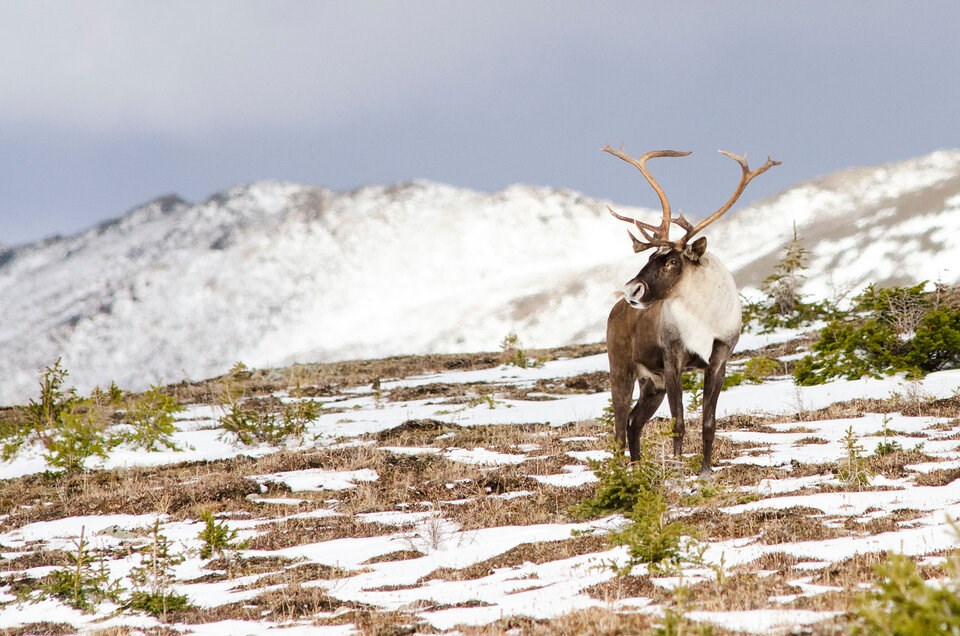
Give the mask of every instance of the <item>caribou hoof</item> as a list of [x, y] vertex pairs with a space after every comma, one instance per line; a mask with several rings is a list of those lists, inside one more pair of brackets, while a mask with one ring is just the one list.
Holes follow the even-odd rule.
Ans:
[[708, 466], [704, 466], [701, 470], [698, 476], [698, 480], [703, 481], [708, 483], [712, 483], [713, 479], [713, 472], [712, 468]]

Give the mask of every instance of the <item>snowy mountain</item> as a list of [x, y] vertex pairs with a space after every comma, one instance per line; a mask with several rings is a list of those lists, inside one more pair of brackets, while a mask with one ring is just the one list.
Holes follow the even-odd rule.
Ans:
[[[60, 357], [80, 391], [115, 381], [127, 389], [219, 374], [238, 361], [257, 367], [312, 361], [411, 353], [492, 350], [512, 330], [530, 347], [601, 340], [612, 293], [638, 270], [647, 257], [632, 254], [622, 224], [607, 216], [606, 202], [587, 199], [571, 191], [518, 185], [492, 195], [421, 181], [387, 187], [373, 186], [346, 193], [287, 183], [266, 181], [233, 188], [195, 205], [168, 195], [78, 235], [0, 249], [0, 378], [0, 403], [18, 402], [35, 393], [38, 370]], [[840, 294], [869, 282], [960, 281], [950, 237], [960, 236], [960, 151], [944, 151], [898, 164], [844, 171], [793, 188], [772, 199], [732, 214], [708, 230], [711, 248], [721, 256], [743, 285], [757, 285], [771, 270], [796, 227], [811, 255], [807, 292], [820, 296]], [[658, 216], [658, 212], [616, 205], [620, 213]]]

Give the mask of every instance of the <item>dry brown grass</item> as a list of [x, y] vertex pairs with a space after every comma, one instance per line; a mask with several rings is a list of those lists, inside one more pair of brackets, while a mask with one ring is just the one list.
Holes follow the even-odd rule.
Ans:
[[445, 398], [444, 403], [458, 403], [467, 401], [479, 393], [491, 393], [497, 390], [496, 386], [487, 384], [439, 383], [433, 383], [424, 385], [408, 387], [398, 387], [390, 390], [387, 396], [388, 400], [394, 402], [402, 402], [418, 400], [434, 400]]
[[906, 450], [886, 454], [878, 456], [874, 454], [869, 456], [869, 468], [876, 473], [881, 474], [889, 478], [900, 478], [916, 474], [906, 469], [905, 466], [934, 460], [936, 459], [916, 450]]
[[531, 391], [559, 395], [579, 393], [593, 394], [610, 390], [609, 373], [600, 371], [587, 373], [556, 380], [538, 380]]
[[835, 562], [821, 570], [816, 575], [813, 580], [817, 584], [849, 588], [865, 582], [871, 582], [876, 578], [875, 567], [886, 559], [886, 553], [873, 552], [864, 554], [858, 554], [850, 558]]
[[[713, 460], [715, 465], [725, 462], [744, 455], [749, 455], [754, 452], [766, 453], [767, 447], [759, 443], [749, 442], [735, 442], [724, 436], [717, 435], [714, 442], [713, 451]], [[702, 433], [699, 419], [691, 423], [687, 422], [686, 431], [683, 442], [683, 453], [689, 455], [697, 455], [702, 453]]]
[[235, 556], [230, 558], [222, 557], [209, 560], [204, 566], [204, 570], [210, 570], [213, 574], [203, 578], [203, 582], [217, 580], [224, 580], [231, 578], [276, 572], [296, 562], [295, 560], [280, 556], [252, 557]]
[[393, 446], [427, 446], [432, 444], [439, 435], [462, 430], [459, 426], [431, 419], [416, 419], [405, 421], [399, 426], [376, 433], [373, 437], [376, 441]]
[[650, 598], [656, 603], [662, 603], [672, 601], [672, 594], [664, 588], [653, 584], [649, 576], [643, 575], [624, 575], [622, 576], [615, 576], [608, 580], [584, 589], [583, 592], [592, 598], [608, 603], [627, 598]]
[[5, 558], [0, 562], [0, 567], [4, 571], [17, 571], [30, 569], [35, 567], [52, 566], [57, 566], [68, 562], [69, 556], [67, 553], [59, 550], [43, 550], [41, 549], [21, 555], [15, 557]]
[[295, 546], [352, 537], [369, 537], [390, 535], [410, 528], [393, 526], [371, 522], [364, 522], [348, 516], [285, 519], [275, 522], [263, 524], [257, 528], [262, 531], [250, 541], [249, 548], [255, 550], [278, 550]]
[[51, 636], [72, 635], [77, 633], [76, 628], [70, 624], [41, 621], [41, 622], [28, 623], [20, 626], [3, 628], [2, 631], [3, 636], [36, 636], [38, 635]]
[[466, 504], [443, 507], [446, 516], [460, 524], [464, 530], [471, 530], [494, 527], [518, 525], [531, 525], [555, 523], [566, 523], [577, 521], [570, 511], [573, 506], [581, 502], [592, 493], [593, 487], [588, 485], [574, 488], [558, 487], [538, 484], [529, 496], [506, 499], [491, 497], [476, 497]]
[[698, 582], [689, 586], [689, 598], [695, 603], [696, 609], [708, 611], [742, 611], [771, 606], [771, 597], [797, 594], [800, 589], [789, 584], [784, 576], [779, 574], [767, 575], [760, 575], [750, 572], [737, 572], [725, 577], [722, 583], [713, 580]]
[[757, 559], [744, 565], [743, 570], [772, 570], [780, 572], [793, 568], [796, 564], [800, 562], [800, 559], [794, 555], [783, 552], [768, 552]]
[[[260, 486], [248, 477], [252, 475], [315, 468], [338, 470], [354, 470], [360, 468], [384, 469], [392, 456], [369, 445], [304, 452], [282, 451], [254, 459], [242, 456], [224, 460], [196, 462], [153, 468], [119, 469], [69, 474], [56, 477], [40, 474], [0, 482], [0, 509], [11, 511], [8, 516], [0, 521], [0, 529], [15, 528], [33, 522], [90, 514], [169, 514], [175, 519], [197, 518], [204, 509], [216, 513], [243, 513], [255, 516], [273, 516], [274, 508], [248, 501], [248, 496], [261, 494]], [[306, 504], [307, 509], [320, 505], [331, 493], [298, 493], [298, 497], [315, 502]], [[284, 485], [270, 484], [267, 491], [288, 492]]]
[[657, 619], [646, 614], [636, 613], [620, 613], [604, 608], [590, 608], [585, 610], [576, 611], [550, 620], [541, 620], [524, 617], [515, 617], [505, 618], [483, 627], [459, 626], [458, 631], [468, 636], [489, 636], [508, 633], [535, 636], [578, 636], [588, 634], [598, 636], [619, 636], [645, 633], [653, 627]]
[[953, 468], [949, 469], [943, 469], [935, 470], [925, 473], [916, 474], [913, 481], [918, 486], [944, 486], [960, 478], [960, 468]]
[[352, 622], [364, 636], [406, 636], [410, 634], [433, 634], [439, 632], [431, 626], [418, 618], [402, 612], [378, 611], [359, 609], [340, 616], [342, 620]]
[[682, 517], [683, 522], [691, 525], [709, 540], [724, 540], [756, 536], [760, 542], [769, 545], [802, 541], [824, 540], [850, 534], [842, 529], [828, 527], [823, 523], [821, 511], [812, 508], [793, 507], [782, 510], [758, 510], [733, 515], [709, 508], [699, 508], [689, 515]]
[[728, 464], [715, 474], [716, 484], [732, 488], [744, 486], [757, 487], [762, 479], [780, 479], [793, 476], [793, 474], [777, 467], [758, 466], [753, 464]]
[[53, 478], [43, 475], [36, 475], [0, 482], [0, 505], [12, 513], [0, 522], [0, 528], [15, 528], [29, 523], [78, 515], [127, 513], [132, 514], [169, 514], [177, 518], [198, 517], [201, 510], [255, 510], [254, 505], [246, 500], [247, 495], [259, 492], [258, 485], [246, 478], [250, 464], [241, 458], [236, 460], [205, 462], [150, 469], [122, 469], [71, 474]]
[[[891, 513], [881, 516], [867, 519], [857, 518], [847, 518], [844, 523], [846, 528], [854, 532], [861, 533], [865, 532], [872, 535], [888, 532], [893, 532], [901, 529], [901, 525], [928, 515], [930, 513], [909, 509], [897, 509]], [[876, 512], [872, 510], [867, 512]]]
[[304, 562], [284, 567], [279, 570], [267, 570], [267, 573], [259, 578], [253, 583], [235, 589], [254, 589], [280, 585], [298, 585], [315, 581], [326, 581], [353, 576], [359, 572], [324, 564], [312, 562]]
[[[824, 476], [835, 475], [839, 468], [838, 462], [820, 463], [800, 463], [792, 460], [791, 465], [790, 476], [795, 478], [815, 476]], [[821, 485], [824, 489], [827, 485]]]
[[372, 557], [363, 562], [363, 565], [369, 565], [384, 562], [392, 562], [422, 558], [425, 554], [417, 550], [409, 549], [407, 550], [400, 550]]
[[[210, 608], [193, 608], [168, 615], [171, 623], [200, 624], [218, 622], [231, 619], [238, 620], [287, 622], [343, 609], [366, 608], [364, 604], [343, 602], [328, 595], [325, 588], [314, 586], [306, 586], [293, 583], [267, 590], [251, 599]], [[328, 624], [331, 619], [325, 617], [324, 621]], [[344, 617], [343, 623], [350, 621]]]
[[933, 399], [916, 391], [912, 393], [909, 388], [903, 395], [896, 395], [886, 399], [868, 399], [862, 398], [836, 403], [822, 409], [804, 412], [808, 421], [820, 420], [854, 418], [870, 413], [900, 413], [907, 416], [924, 416], [950, 418], [960, 417], [960, 397]]
[[440, 568], [421, 578], [421, 582], [433, 579], [448, 580], [466, 580], [482, 578], [493, 574], [495, 569], [515, 567], [528, 563], [540, 564], [605, 550], [609, 544], [604, 536], [582, 536], [560, 541], [529, 543], [522, 544], [496, 556], [463, 568]]

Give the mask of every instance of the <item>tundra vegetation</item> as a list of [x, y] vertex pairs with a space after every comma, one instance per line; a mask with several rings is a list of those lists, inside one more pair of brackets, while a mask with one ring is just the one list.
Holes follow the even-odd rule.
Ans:
[[[0, 628], [20, 634], [93, 631], [109, 620], [111, 633], [186, 633], [235, 626], [322, 626], [380, 634], [457, 631], [468, 634], [553, 633], [739, 634], [767, 619], [773, 632], [799, 628], [810, 634], [954, 634], [960, 624], [960, 561], [955, 530], [943, 540], [944, 511], [959, 511], [960, 390], [930, 389], [928, 373], [959, 366], [957, 288], [929, 285], [863, 291], [846, 310], [791, 320], [793, 335], [763, 348], [733, 353], [723, 404], [770, 389], [781, 403], [795, 391], [795, 405], [773, 414], [754, 404], [718, 416], [715, 482], [696, 483], [701, 449], [696, 435], [685, 438], [680, 458], [674, 457], [670, 418], [654, 417], [644, 433], [637, 462], [615, 453], [602, 344], [524, 352], [514, 340], [499, 353], [409, 357], [256, 370], [239, 365], [220, 378], [129, 393], [114, 386], [80, 396], [59, 360], [40, 373], [37, 394], [28, 404], [0, 410], [5, 478], [0, 481]], [[894, 388], [881, 397], [852, 393], [838, 401], [808, 404], [806, 384], [864, 377], [886, 379]], [[548, 423], [536, 409], [598, 397], [595, 413]], [[551, 359], [583, 360], [583, 372], [551, 374]], [[555, 597], [563, 607], [538, 614]], [[352, 555], [343, 539], [369, 552]], [[124, 467], [118, 457], [147, 458]]]

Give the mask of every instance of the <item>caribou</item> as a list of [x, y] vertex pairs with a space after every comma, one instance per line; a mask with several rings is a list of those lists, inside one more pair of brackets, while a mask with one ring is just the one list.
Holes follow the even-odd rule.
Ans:
[[[728, 269], [707, 250], [707, 237], [690, 240], [726, 213], [733, 206], [752, 179], [781, 163], [768, 158], [765, 164], [751, 172], [745, 156], [719, 151], [739, 164], [743, 173], [733, 195], [717, 210], [695, 225], [686, 219], [682, 212], [674, 218], [666, 195], [645, 164], [652, 158], [689, 156], [690, 152], [662, 150], [648, 152], [637, 159], [608, 145], [602, 150], [636, 167], [659, 196], [663, 214], [658, 226], [624, 216], [607, 207], [612, 216], [635, 227], [641, 238], [628, 229], [635, 253], [655, 249], [640, 272], [623, 286], [623, 297], [612, 307], [607, 324], [607, 341], [616, 442], [621, 449], [627, 446], [632, 461], [639, 459], [641, 430], [667, 397], [673, 424], [673, 450], [676, 457], [681, 454], [685, 429], [682, 396], [682, 373], [694, 369], [704, 369], [702, 401], [702, 459], [700, 478], [708, 481], [712, 475], [712, 451], [715, 434], [717, 401], [725, 378], [726, 363], [738, 341], [741, 328], [741, 307], [737, 287]], [[670, 240], [671, 225], [676, 225], [685, 232], [678, 240]], [[639, 383], [639, 399], [631, 409], [634, 392]]]

